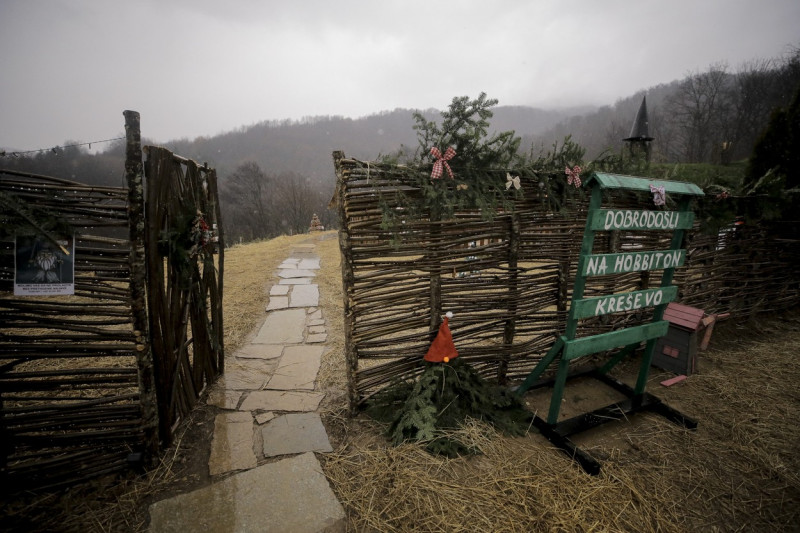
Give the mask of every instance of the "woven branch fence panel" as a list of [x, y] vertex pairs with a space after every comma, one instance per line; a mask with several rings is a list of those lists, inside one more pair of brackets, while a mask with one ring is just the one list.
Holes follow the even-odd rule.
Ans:
[[[408, 168], [346, 158], [342, 151], [333, 154], [338, 186], [333, 201], [339, 212], [344, 307], [345, 351], [348, 369], [350, 407], [352, 411], [393, 380], [409, 378], [421, 371], [421, 361], [446, 311], [456, 314], [450, 325], [458, 352], [485, 376], [503, 383], [526, 376], [564, 330], [585, 224], [588, 199], [579, 191], [560, 199], [561, 209], [554, 213], [543, 189], [524, 190], [524, 199], [516, 200], [513, 209], [486, 220], [477, 211], [458, 211], [452, 219], [440, 221], [426, 213], [412, 213], [396, 200], [398, 191], [410, 198], [420, 196]], [[784, 226], [780, 233], [763, 226], [731, 226], [711, 237], [693, 231], [687, 239], [687, 264], [675, 272], [681, 302], [711, 311], [745, 314], [786, 309], [800, 302], [797, 265], [800, 258], [800, 238], [795, 225]], [[659, 232], [598, 231], [593, 253], [669, 249], [669, 236]], [[649, 288], [651, 273], [634, 273], [590, 278], [585, 290], [585, 297]], [[610, 315], [582, 321], [577, 336], [588, 336], [651, 320], [651, 310]], [[653, 196], [626, 192], [606, 198], [605, 207], [641, 209]], [[391, 226], [383, 221], [387, 209], [399, 223]], [[429, 176], [430, 167], [418, 171]], [[656, 273], [653, 286], [661, 279]]]
[[[223, 372], [222, 290], [224, 246], [220, 219], [215, 171], [160, 148], [149, 148], [146, 169], [143, 162], [138, 112], [126, 111], [126, 188], [96, 187], [50, 177], [0, 170], [0, 229], [18, 225], [25, 241], [7, 231], [0, 231], [0, 486], [0, 492], [57, 488], [152, 461], [161, 447], [170, 444], [175, 428], [194, 406], [203, 388]], [[15, 242], [35, 242], [37, 219], [55, 220], [74, 237], [74, 253], [63, 256], [57, 269], [39, 261], [48, 257], [50, 242], [16, 250]], [[74, 263], [74, 294], [14, 294], [21, 272], [30, 266], [40, 265], [40, 281], [63, 281], [64, 263]]]
[[[0, 193], [37, 207], [67, 222], [74, 231], [74, 294], [54, 296], [14, 296], [15, 244], [13, 235], [0, 241], [0, 474], [5, 490], [53, 487], [128, 468], [129, 455], [155, 442], [155, 417], [147, 409], [147, 400], [141, 393], [139, 368], [146, 343], [142, 331], [135, 328], [130, 261], [134, 252], [130, 235], [128, 204], [129, 188], [93, 187], [49, 177], [4, 171], [0, 173]], [[19, 249], [21, 268], [37, 259], [36, 247], [25, 254]], [[9, 211], [2, 211], [0, 219], [8, 220]]]

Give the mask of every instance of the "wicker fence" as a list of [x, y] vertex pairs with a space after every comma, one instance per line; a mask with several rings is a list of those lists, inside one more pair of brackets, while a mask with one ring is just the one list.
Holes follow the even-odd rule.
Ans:
[[[4, 172], [0, 175], [0, 189], [65, 219], [75, 231], [74, 262], [74, 296], [14, 296], [15, 241], [3, 241], [0, 274], [0, 421], [2, 447], [0, 471], [6, 489], [52, 486], [126, 468], [131, 452], [145, 451], [146, 443], [156, 442], [155, 414], [142, 408], [149, 400], [140, 394], [138, 366], [147, 353], [144, 330], [135, 328], [129, 259], [135, 251], [129, 238], [128, 188], [91, 187], [52, 178]], [[152, 395], [152, 386], [143, 388]]]
[[[222, 248], [194, 231], [199, 209], [210, 228], [219, 223], [214, 172], [160, 149], [151, 149], [145, 178], [137, 112], [126, 112], [128, 187], [96, 187], [50, 177], [0, 170], [0, 192], [4, 199], [34, 208], [66, 224], [74, 238], [74, 251], [60, 259], [58, 269], [44, 262], [39, 275], [48, 281], [69, 281], [73, 294], [48, 295], [14, 294], [15, 276], [29, 264], [34, 265], [43, 246], [14, 249], [22, 240], [8, 234], [0, 243], [0, 492], [51, 488], [125, 469], [154, 457], [160, 447], [169, 443], [176, 423], [190, 410], [202, 388], [222, 371]], [[0, 211], [0, 223], [10, 219], [11, 211]], [[202, 250], [191, 249], [199, 240]], [[176, 253], [176, 247], [189, 253]]]
[[[345, 337], [352, 410], [393, 380], [415, 374], [445, 311], [456, 313], [450, 325], [459, 354], [486, 375], [503, 382], [526, 376], [564, 329], [586, 216], [587, 202], [580, 193], [563, 198], [562, 209], [554, 213], [543, 190], [531, 187], [509, 212], [501, 212], [488, 221], [476, 212], [459, 212], [449, 221], [437, 221], [418, 216], [404, 216], [404, 207], [392, 203], [397, 191], [412, 197], [417, 193], [408, 169], [348, 159], [340, 152], [333, 152], [338, 185], [334, 200], [339, 212], [345, 318]], [[800, 242], [796, 225], [785, 225], [777, 232], [764, 226], [731, 225], [713, 237], [695, 231], [689, 236], [687, 265], [675, 272], [681, 302], [715, 312], [743, 314], [785, 309], [800, 302], [799, 274]], [[617, 232], [598, 233], [594, 253], [666, 249], [670, 242], [658, 232]], [[636, 272], [623, 275], [592, 278], [585, 291], [586, 297], [648, 288], [650, 274]], [[648, 319], [647, 311], [601, 317], [583, 321], [577, 336], [596, 334]], [[635, 208], [652, 199], [629, 193], [614, 195], [609, 206]], [[402, 222], [393, 226], [384, 223], [387, 208]]]

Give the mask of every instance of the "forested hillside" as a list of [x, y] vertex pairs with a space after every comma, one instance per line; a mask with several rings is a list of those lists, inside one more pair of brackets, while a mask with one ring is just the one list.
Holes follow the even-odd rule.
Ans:
[[629, 135], [632, 123], [642, 99], [646, 95], [649, 117], [649, 133], [653, 138], [653, 158], [654, 162], [724, 164], [749, 157], [756, 142], [763, 133], [771, 115], [775, 110], [788, 107], [800, 83], [800, 49], [784, 57], [768, 60], [755, 60], [734, 68], [724, 63], [713, 64], [706, 71], [689, 73], [685, 78], [642, 90], [609, 106], [602, 107], [594, 112], [570, 117], [543, 134], [526, 137], [523, 146], [547, 146], [571, 134], [573, 140], [585, 148], [590, 159], [605, 151], [618, 152], [622, 146], [621, 140]]

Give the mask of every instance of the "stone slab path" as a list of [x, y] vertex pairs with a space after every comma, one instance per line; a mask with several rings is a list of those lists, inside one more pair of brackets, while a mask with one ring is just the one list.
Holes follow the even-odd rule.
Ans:
[[317, 410], [325, 394], [316, 390], [316, 380], [327, 337], [323, 313], [319, 306], [319, 289], [314, 280], [321, 261], [314, 252], [314, 243], [294, 246], [289, 257], [279, 266], [266, 308], [266, 319], [250, 342], [226, 359], [226, 373], [210, 391], [207, 403], [221, 409], [215, 420], [209, 463], [212, 485], [155, 503], [150, 506], [150, 531], [154, 533], [200, 531], [205, 533], [230, 532], [336, 532], [345, 530], [345, 512], [331, 489], [315, 454], [333, 451]]

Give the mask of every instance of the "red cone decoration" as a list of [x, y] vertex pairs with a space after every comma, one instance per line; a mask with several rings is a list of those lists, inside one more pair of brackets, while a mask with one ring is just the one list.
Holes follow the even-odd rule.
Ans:
[[453, 342], [452, 336], [448, 323], [450, 318], [454, 315], [449, 311], [440, 326], [439, 331], [437, 335], [424, 358], [424, 361], [438, 363], [442, 362], [446, 363], [455, 358], [458, 357], [458, 353]]

